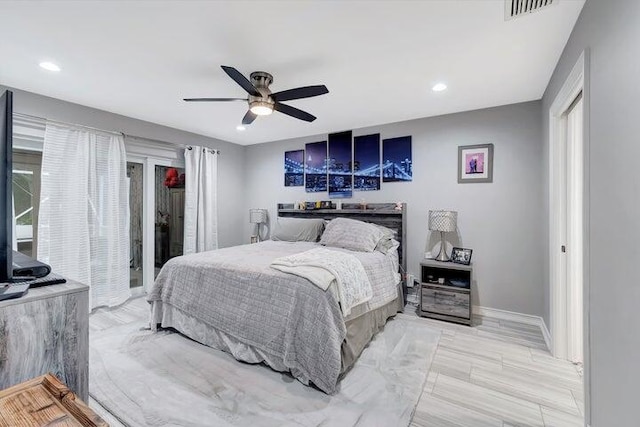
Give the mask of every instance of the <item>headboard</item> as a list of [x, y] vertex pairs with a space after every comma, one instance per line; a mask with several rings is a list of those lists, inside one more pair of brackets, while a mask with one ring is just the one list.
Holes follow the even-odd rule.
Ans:
[[396, 231], [398, 240], [400, 244], [398, 251], [399, 253], [399, 262], [402, 270], [403, 278], [406, 271], [406, 203], [402, 203], [402, 210], [396, 210], [396, 203], [366, 203], [364, 210], [360, 203], [342, 203], [342, 209], [311, 209], [307, 210], [295, 209], [293, 203], [287, 204], [278, 204], [278, 216], [283, 217], [310, 218], [321, 218], [329, 220], [334, 218], [341, 217], [348, 218], [381, 225]]

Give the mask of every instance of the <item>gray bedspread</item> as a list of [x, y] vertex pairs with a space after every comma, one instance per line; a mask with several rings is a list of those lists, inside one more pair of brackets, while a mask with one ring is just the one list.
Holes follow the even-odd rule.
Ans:
[[[158, 306], [168, 305], [265, 354], [282, 361], [283, 365], [304, 383], [310, 381], [326, 393], [334, 394], [341, 369], [341, 346], [346, 335], [345, 321], [334, 292], [325, 292], [304, 278], [281, 272], [268, 266], [276, 258], [301, 252], [319, 246], [315, 243], [266, 241], [256, 244], [239, 246], [174, 258], [164, 266], [147, 298], [150, 303], [161, 302]], [[384, 305], [397, 297], [397, 276], [394, 272], [394, 258], [380, 253], [359, 253], [346, 251], [355, 255], [362, 263], [373, 287], [374, 298], [352, 313], [351, 317]]]

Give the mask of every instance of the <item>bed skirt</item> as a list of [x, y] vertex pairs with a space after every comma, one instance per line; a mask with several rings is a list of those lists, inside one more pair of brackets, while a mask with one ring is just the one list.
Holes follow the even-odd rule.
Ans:
[[[152, 301], [151, 306], [151, 317], [150, 326], [155, 330], [159, 324], [162, 328], [173, 328], [188, 337], [204, 345], [229, 353], [238, 360], [253, 364], [264, 363], [273, 369], [280, 372], [289, 372], [298, 380], [306, 385], [310, 385], [310, 379], [301, 371], [285, 366], [284, 362], [281, 357], [263, 351], [246, 344], [223, 332], [219, 331], [207, 324], [168, 304], [164, 304], [160, 301]], [[375, 334], [382, 328], [388, 319], [403, 311], [403, 289], [399, 287], [398, 297], [381, 307], [345, 321], [347, 333], [341, 347], [341, 377], [351, 368], [359, 356]]]

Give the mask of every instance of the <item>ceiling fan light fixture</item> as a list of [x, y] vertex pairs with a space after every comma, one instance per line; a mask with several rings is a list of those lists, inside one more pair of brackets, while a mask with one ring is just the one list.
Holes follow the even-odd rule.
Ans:
[[258, 101], [251, 103], [250, 110], [253, 114], [260, 116], [263, 116], [272, 114], [273, 110], [273, 104], [268, 103], [268, 102], [261, 101]]

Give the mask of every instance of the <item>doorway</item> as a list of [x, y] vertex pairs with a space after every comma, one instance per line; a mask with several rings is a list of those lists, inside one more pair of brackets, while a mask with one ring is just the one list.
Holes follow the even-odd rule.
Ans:
[[550, 240], [550, 289], [552, 354], [556, 357], [569, 360], [577, 364], [583, 364], [585, 357], [584, 349], [588, 322], [585, 322], [587, 277], [584, 273], [586, 252], [585, 246], [588, 242], [586, 229], [587, 197], [585, 177], [586, 153], [585, 135], [584, 80], [584, 55], [582, 55], [567, 79], [550, 109], [550, 183]]
[[183, 254], [185, 196], [185, 172], [184, 168], [160, 165], [155, 165], [155, 210], [156, 214], [155, 229], [154, 279], [168, 260], [172, 258]]

